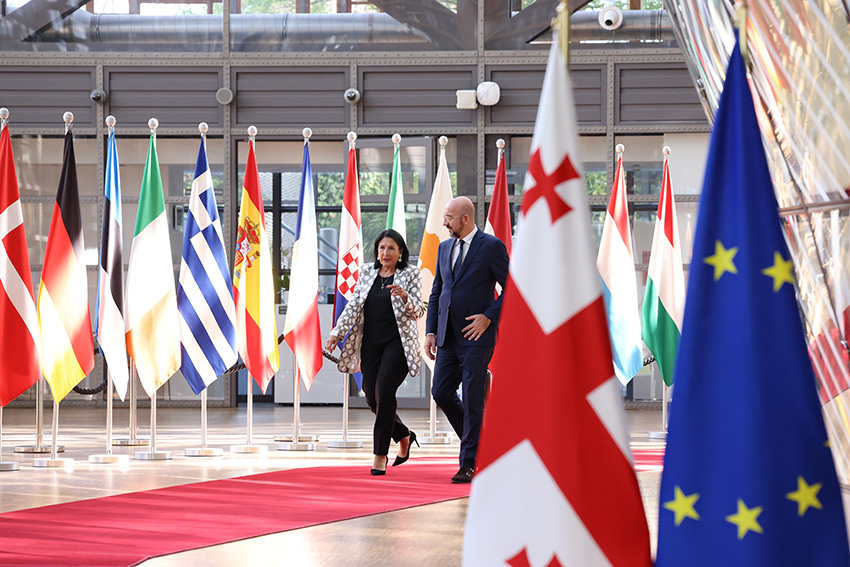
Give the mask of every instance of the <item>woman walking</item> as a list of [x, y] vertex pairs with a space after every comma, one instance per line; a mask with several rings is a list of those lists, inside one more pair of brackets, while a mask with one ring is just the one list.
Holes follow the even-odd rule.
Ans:
[[409, 460], [411, 443], [417, 442], [415, 433], [408, 429], [396, 413], [397, 405], [396, 393], [408, 374], [415, 377], [420, 372], [420, 350], [416, 320], [425, 313], [421, 298], [420, 271], [417, 267], [409, 265], [409, 251], [402, 236], [391, 228], [380, 233], [374, 243], [376, 262], [361, 267], [352, 300], [347, 304], [324, 346], [330, 352], [350, 329], [350, 333], [343, 348], [338, 366], [340, 372], [351, 373], [360, 370], [363, 375], [363, 389], [370, 408], [375, 414], [372, 475], [385, 475], [387, 466], [390, 438], [399, 444], [399, 452], [393, 464], [397, 466]]

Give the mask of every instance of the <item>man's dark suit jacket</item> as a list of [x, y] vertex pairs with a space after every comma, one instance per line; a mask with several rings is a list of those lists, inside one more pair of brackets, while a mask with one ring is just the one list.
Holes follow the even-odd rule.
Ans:
[[[452, 237], [439, 244], [436, 273], [430, 296], [426, 322], [426, 333], [436, 335], [437, 347], [443, 347], [447, 328], [449, 324], [459, 345], [478, 346], [494, 346], [502, 301], [502, 296], [494, 300], [496, 281], [504, 288], [508, 273], [509, 259], [505, 245], [496, 237], [486, 234], [479, 228], [474, 237], [456, 278], [452, 276], [451, 258], [456, 239]], [[492, 323], [477, 342], [463, 337], [462, 329], [471, 323], [464, 318], [476, 314], [484, 314]]]

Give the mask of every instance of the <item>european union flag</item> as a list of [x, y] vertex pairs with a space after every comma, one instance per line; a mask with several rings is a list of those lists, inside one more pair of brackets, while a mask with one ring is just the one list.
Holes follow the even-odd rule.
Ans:
[[732, 54], [711, 142], [696, 232], [680, 346], [674, 375], [676, 382], [660, 496], [657, 566], [850, 566], [850, 556], [839, 486], [826, 434], [795, 295], [792, 261], [780, 227], [777, 206], [742, 58], [738, 46]]

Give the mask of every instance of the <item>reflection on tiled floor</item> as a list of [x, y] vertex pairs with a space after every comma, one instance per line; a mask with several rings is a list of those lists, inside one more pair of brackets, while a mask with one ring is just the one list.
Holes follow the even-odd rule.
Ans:
[[[73, 468], [47, 469], [31, 467], [35, 455], [12, 452], [15, 445], [32, 445], [35, 440], [34, 409], [5, 409], [3, 413], [2, 460], [20, 462], [19, 472], [0, 472], [0, 512], [201, 481], [247, 475], [267, 471], [345, 463], [362, 465], [364, 475], [371, 466], [371, 430], [374, 416], [366, 409], [351, 409], [349, 420], [349, 439], [363, 440], [363, 449], [331, 449], [326, 441], [341, 438], [341, 407], [309, 406], [301, 407], [302, 435], [319, 435], [314, 451], [277, 451], [272, 437], [293, 433], [293, 408], [258, 403], [253, 409], [253, 444], [268, 446], [267, 456], [231, 456], [229, 446], [245, 444], [247, 437], [246, 408], [209, 409], [207, 446], [224, 448], [223, 458], [184, 457], [184, 449], [200, 446], [200, 413], [199, 409], [157, 408], [157, 450], [173, 452], [171, 461], [134, 461], [133, 453], [144, 448], [113, 447], [113, 453], [130, 455], [128, 465], [89, 464], [88, 456], [105, 453], [105, 409], [81, 408], [60, 408], [58, 442], [66, 447], [60, 456], [74, 459]], [[347, 565], [441, 567], [460, 566], [466, 499], [302, 529], [145, 561], [145, 567], [182, 566], [257, 566], [261, 565], [314, 566]], [[633, 449], [663, 449], [663, 441], [651, 440], [649, 433], [661, 429], [661, 411], [631, 410], [627, 412]], [[639, 467], [638, 474], [654, 548], [656, 538], [660, 473], [657, 467]], [[421, 435], [429, 430], [428, 410], [400, 410], [401, 419]], [[414, 447], [413, 456], [457, 456], [458, 440], [453, 436], [451, 444]], [[128, 409], [115, 409], [114, 437], [127, 437]], [[140, 436], [149, 435], [149, 410], [140, 408], [138, 418]], [[45, 410], [45, 444], [50, 444], [50, 410]], [[437, 425], [447, 430], [446, 422]]]

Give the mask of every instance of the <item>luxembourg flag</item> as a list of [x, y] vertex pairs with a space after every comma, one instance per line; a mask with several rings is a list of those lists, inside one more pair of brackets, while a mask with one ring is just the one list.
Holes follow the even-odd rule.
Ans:
[[309, 139], [305, 138], [304, 147], [302, 177], [294, 245], [293, 250], [289, 297], [284, 330], [285, 340], [295, 355], [297, 367], [308, 391], [323, 362], [318, 307], [318, 267], [317, 226], [309, 149]]
[[611, 340], [615, 373], [622, 384], [627, 384], [641, 369], [643, 362], [640, 320], [637, 297], [637, 290], [627, 203], [625, 180], [621, 155], [620, 155], [602, 234], [597, 260], [597, 265], [603, 284], [603, 291]]
[[[353, 290], [358, 280], [359, 269], [363, 262], [363, 252], [360, 203], [359, 196], [359, 181], [356, 160], [355, 144], [352, 139], [349, 149], [347, 173], [344, 190], [339, 236], [336, 288], [334, 307], [333, 325], [335, 326], [341, 314], [353, 295]], [[358, 372], [354, 374], [358, 388], [362, 388], [362, 374]], [[341, 351], [347, 336], [338, 345]]]
[[658, 207], [648, 271], [648, 275], [642, 311], [642, 332], [645, 343], [656, 359], [657, 365], [665, 382], [669, 387], [673, 382], [673, 370], [680, 340], [685, 298], [685, 290], [681, 250], [674, 198], [671, 183], [667, 156], [665, 155], [662, 190]]

